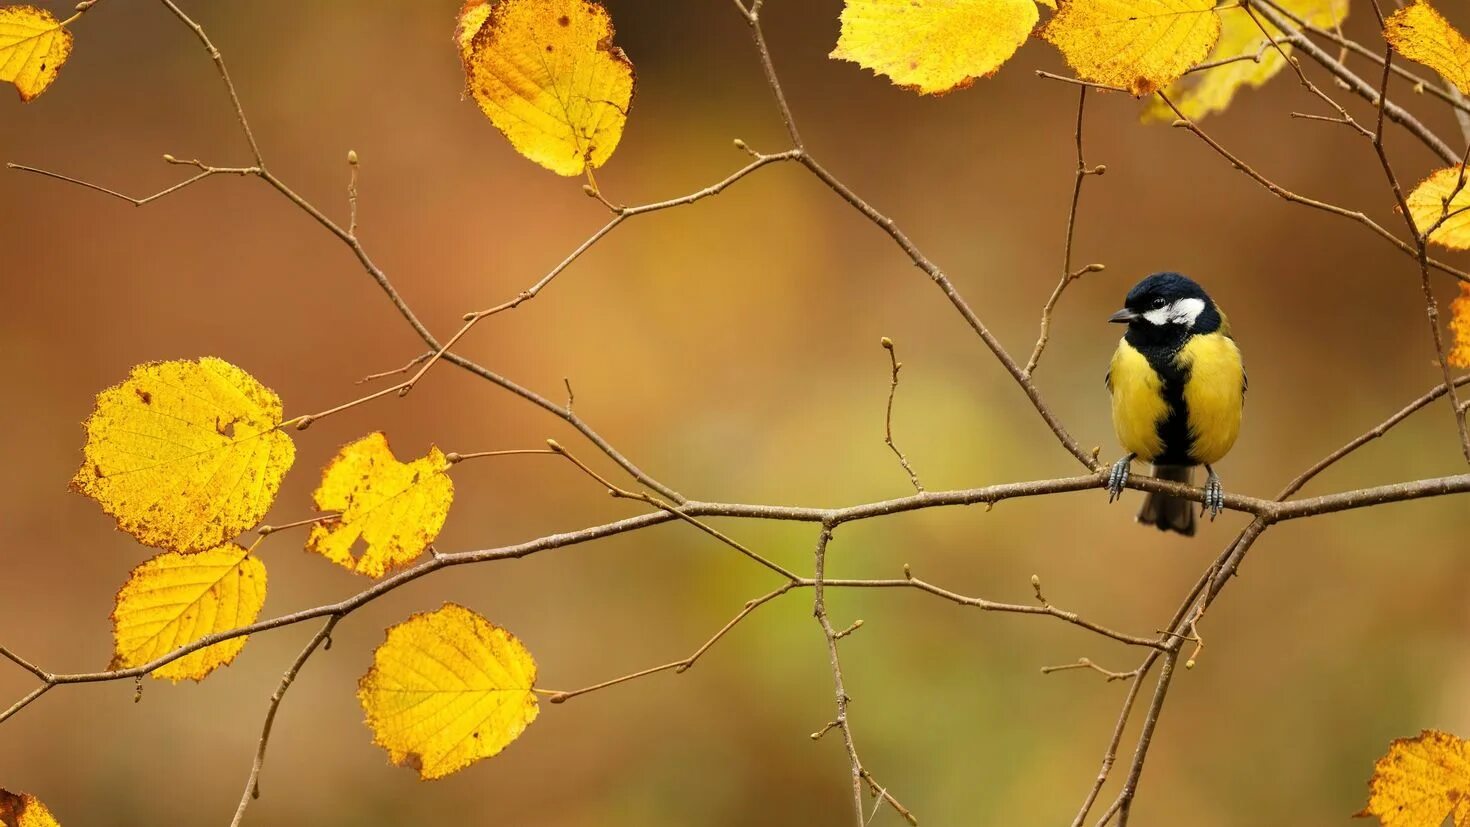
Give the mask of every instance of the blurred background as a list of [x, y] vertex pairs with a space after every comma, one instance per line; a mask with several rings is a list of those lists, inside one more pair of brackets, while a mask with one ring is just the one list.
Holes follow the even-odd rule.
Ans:
[[[797, 166], [772, 166], [701, 204], [631, 220], [579, 260], [533, 303], [480, 325], [458, 350], [558, 401], [569, 377], [580, 415], [653, 476], [696, 499], [839, 506], [909, 494], [909, 482], [882, 442], [889, 335], [904, 363], [894, 434], [930, 490], [1074, 474], [1078, 469], [955, 311], [889, 240]], [[663, 674], [553, 706], [504, 754], [428, 785], [373, 746], [353, 692], [388, 624], [454, 599], [514, 631], [538, 657], [542, 686], [568, 690], [687, 655], [773, 578], [690, 527], [673, 524], [607, 541], [426, 577], [353, 615], [305, 669], [280, 711], [250, 825], [821, 825], [850, 823], [841, 739], [809, 740], [833, 715], [831, 679], [807, 592], [765, 606], [684, 675]], [[0, 320], [6, 403], [0, 406], [0, 641], [52, 671], [87, 671], [108, 663], [112, 594], [148, 555], [91, 502], [67, 492], [94, 395], [143, 361], [220, 355], [279, 392], [292, 416], [359, 396], [357, 378], [401, 365], [423, 347], [343, 246], [260, 181], [217, 177], [141, 209], [55, 180], [0, 174]], [[1289, 523], [1270, 531], [1201, 626], [1208, 644], [1195, 670], [1178, 673], [1133, 810], [1138, 825], [1347, 824], [1388, 741], [1433, 726], [1470, 736], [1468, 512], [1463, 499], [1434, 499]], [[1080, 443], [1117, 456], [1102, 378], [1119, 330], [1103, 321], [1142, 274], [1176, 268], [1202, 281], [1231, 316], [1252, 380], [1244, 433], [1221, 471], [1228, 490], [1262, 496], [1437, 383], [1414, 264], [1360, 226], [1276, 200], [1183, 130], [1138, 123], [1139, 103], [1120, 95], [1089, 96], [1086, 161], [1109, 167], [1083, 189], [1074, 262], [1107, 264], [1066, 292], [1036, 382]], [[468, 99], [450, 35], [458, 2], [256, 2], [187, 4], [224, 52], [269, 165], [304, 195], [345, 222], [348, 149], [361, 156], [361, 239], [436, 333], [530, 285], [608, 218], [580, 187], [519, 157]], [[1058, 280], [1072, 173], [1076, 88], [1036, 78], [1033, 69], [1066, 70], [1052, 48], [1033, 40], [996, 77], [945, 97], [920, 99], [827, 54], [837, 39], [839, 1], [772, 2], [764, 14], [775, 61], [809, 147], [830, 169], [890, 216], [941, 266], [1018, 360], [1031, 352], [1040, 308]], [[927, 824], [1067, 824], [1092, 781], [1126, 687], [1088, 671], [1038, 672], [1083, 656], [1124, 671], [1142, 655], [1056, 621], [975, 612], [912, 592], [831, 593], [834, 623], [866, 622], [842, 647], [857, 744], [868, 768]], [[240, 796], [270, 692], [312, 628], [257, 635], [234, 664], [199, 684], [117, 682], [57, 689], [0, 728], [0, 785], [39, 794], [66, 825], [225, 824]], [[1054, 603], [1121, 630], [1151, 635], [1246, 518], [1229, 512], [1190, 541], [1136, 527], [1137, 493], [1111, 508], [1099, 491], [903, 515], [841, 528], [831, 549], [831, 577], [917, 575], [966, 594], [1028, 603], [1035, 573]], [[0, 155], [141, 196], [182, 179], [162, 153], [228, 166], [250, 163], [219, 80], [199, 44], [157, 3], [111, 0], [76, 25], [76, 51], [52, 89], [30, 106], [0, 94]], [[632, 204], [684, 195], [745, 163], [731, 139], [776, 152], [786, 140], [743, 23], [729, 4], [609, 1], [640, 82], [624, 140], [597, 178], [610, 198]], [[342, 443], [383, 428], [400, 455], [533, 447], [554, 436], [607, 474], [617, 470], [561, 421], [447, 364], [409, 396], [362, 406], [297, 436], [298, 460], [268, 521], [308, 518], [317, 471]], [[1341, 126], [1287, 117], [1321, 107], [1287, 75], [1204, 124], [1223, 143], [1279, 183], [1403, 229], [1369, 144]], [[635, 514], [561, 462], [519, 456], [462, 467], [442, 550], [501, 546]], [[1309, 494], [1463, 471], [1448, 410], [1438, 403], [1312, 483]], [[285, 533], [261, 545], [270, 576], [268, 617], [345, 597], [368, 582], [301, 551], [302, 533]], [[790, 567], [809, 572], [814, 527], [722, 521], [720, 527]], [[1391, 127], [1388, 146], [1407, 185], [1441, 166], [1422, 146]], [[1395, 90], [1457, 147], [1461, 139], [1446, 111], [1402, 85]], [[1378, 46], [1369, 7], [1356, 0], [1347, 33]], [[0, 663], [4, 704], [33, 687], [30, 675]]]

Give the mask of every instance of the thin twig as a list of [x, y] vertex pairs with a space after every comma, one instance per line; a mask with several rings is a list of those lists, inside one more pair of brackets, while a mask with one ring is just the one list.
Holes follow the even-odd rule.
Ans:
[[1083, 181], [1087, 175], [1103, 175], [1107, 169], [1105, 165], [1088, 168], [1084, 159], [1083, 128], [1087, 86], [1079, 87], [1075, 135], [1076, 161], [1073, 190], [1067, 218], [1061, 279], [1043, 307], [1038, 338], [1023, 373], [1028, 380], [1032, 377], [1048, 341], [1052, 314], [1062, 294], [1068, 285], [1087, 272], [1098, 272], [1106, 268], [1101, 264], [1090, 264], [1074, 272], [1072, 266], [1072, 255], [1076, 221]]
[[1041, 70], [1036, 70], [1035, 74], [1040, 78], [1071, 84], [1085, 88], [1090, 88], [1102, 91], [1119, 92], [1132, 96], [1131, 91], [1127, 88], [1094, 82], [1072, 77], [1064, 76]]
[[1262, 43], [1255, 53], [1238, 55], [1233, 57], [1224, 58], [1199, 64], [1186, 71], [1185, 75], [1207, 71], [1216, 68], [1240, 62], [1250, 61], [1258, 64], [1262, 62], [1266, 51], [1272, 48], [1273, 43], [1269, 40]]
[[193, 31], [210, 56], [230, 97], [238, 123], [248, 143], [257, 167], [265, 168], [264, 160], [220, 51], [214, 45], [202, 27], [185, 13], [171, 0], [161, 0], [163, 4], [178, 19]]
[[[1420, 272], [1420, 284], [1425, 304], [1427, 321], [1438, 364], [1454, 418], [1463, 455], [1470, 463], [1470, 430], [1461, 411], [1459, 397], [1448, 362], [1440, 330], [1438, 307], [1430, 279], [1430, 268], [1427, 250], [1428, 236], [1448, 217], [1448, 200], [1437, 223], [1422, 231], [1417, 226], [1387, 152], [1384, 142], [1385, 114], [1389, 106], [1388, 91], [1393, 55], [1392, 46], [1385, 46], [1382, 77], [1377, 96], [1377, 123], [1373, 138], [1373, 144], [1402, 216], [1415, 240], [1417, 258]], [[1461, 157], [1461, 175], [1458, 189], [1464, 185], [1464, 165]], [[1382, 25], [1382, 13], [1375, 0], [1373, 6]]]
[[425, 351], [407, 362], [401, 367], [386, 371], [370, 374], [356, 381], [355, 384], [366, 384], [380, 379], [403, 374], [435, 355], [435, 351]]
[[331, 632], [342, 616], [332, 615], [322, 627], [310, 640], [283, 676], [282, 680], [270, 700], [264, 720], [255, 756], [239, 803], [230, 827], [239, 827], [250, 802], [260, 796], [259, 777], [264, 761], [269, 738], [277, 711], [286, 693], [307, 661], [324, 641], [329, 640]]
[[1071, 827], [1083, 827], [1087, 818], [1109, 776], [1125, 731], [1142, 684], [1142, 678], [1153, 661], [1152, 656], [1134, 672], [1134, 676], [1129, 682], [1129, 687], [1102, 760], [1099, 771], [1073, 822]]
[[[1375, 106], [1379, 106], [1379, 94], [1373, 86], [1300, 32], [1293, 29], [1290, 22], [1271, 4], [1262, 0], [1252, 0], [1250, 8], [1263, 16], [1273, 25], [1288, 34], [1284, 39], [1293, 45], [1347, 85], [1348, 89]], [[1382, 107], [1387, 118], [1404, 127], [1427, 147], [1447, 163], [1453, 163], [1459, 155], [1431, 130], [1410, 113], [1396, 104], [1386, 103]]]
[[[1270, 0], [1253, 0], [1258, 3], [1264, 3], [1289, 20], [1301, 31], [1325, 38], [1346, 51], [1350, 51], [1381, 66], [1382, 58], [1379, 53], [1343, 36], [1339, 31], [1328, 30], [1315, 25], [1295, 14], [1291, 9]], [[1450, 84], [1443, 88], [1431, 81], [1395, 64], [1392, 69], [1394, 73], [1442, 100], [1458, 112], [1470, 114], [1470, 105], [1458, 98], [1458, 91]], [[1345, 63], [1340, 56], [1337, 62]]]
[[758, 608], [795, 588], [799, 584], [793, 581], [785, 584], [770, 592], [746, 602], [740, 611], [692, 653], [687, 657], [658, 666], [637, 671], [579, 689], [555, 693], [548, 699], [550, 703], [559, 704], [576, 697], [669, 670], [681, 674], [696, 664], [705, 653]]
[[[1173, 125], [1191, 132], [1240, 171], [1273, 194], [1290, 203], [1298, 204], [1353, 220], [1367, 227], [1405, 253], [1411, 256], [1417, 256], [1416, 246], [1402, 240], [1360, 211], [1350, 210], [1337, 205], [1302, 196], [1279, 185], [1267, 178], [1243, 160], [1229, 151], [1180, 110], [1164, 92], [1155, 92], [1163, 102], [1175, 113], [1177, 118]], [[1443, 262], [1429, 259], [1430, 265], [1463, 281], [1470, 281], [1470, 274]]]
[[233, 168], [217, 167], [205, 168], [192, 177], [150, 195], [136, 198], [103, 186], [50, 171], [22, 164], [6, 163], [9, 169], [35, 174], [69, 183], [122, 200], [137, 206], [142, 206], [183, 189], [206, 178], [221, 174], [241, 175], [258, 175], [258, 168], [248, 167]]
[[917, 492], [923, 494], [924, 488], [906, 456], [897, 446], [893, 438], [892, 423], [894, 404], [899, 381], [899, 374], [902, 364], [896, 357], [896, 350], [893, 341], [886, 336], [881, 338], [881, 344], [888, 354], [890, 361], [890, 385], [885, 414], [885, 443], [894, 454]]
[[[1347, 443], [1318, 462], [1295, 478], [1277, 494], [1276, 499], [1285, 500], [1329, 467], [1372, 440], [1382, 437], [1397, 424], [1445, 394], [1446, 386], [1441, 383], [1385, 420]], [[1458, 387], [1470, 384], [1470, 375], [1455, 378], [1454, 384]]]
[[349, 212], [349, 222], [347, 231], [348, 235], [355, 238], [357, 234], [358, 220], [358, 190], [359, 160], [355, 150], [349, 150], [348, 154], [349, 174], [348, 192]]
[[1118, 680], [1129, 680], [1139, 677], [1141, 671], [1137, 668], [1124, 672], [1116, 672], [1102, 667], [1085, 656], [1072, 663], [1040, 667], [1040, 671], [1044, 674], [1050, 674], [1055, 672], [1080, 669], [1087, 669], [1095, 671], [1104, 676], [1107, 682], [1112, 682]]
[[829, 618], [825, 600], [825, 574], [826, 550], [832, 536], [831, 527], [824, 525], [817, 540], [815, 552], [813, 598], [813, 613], [823, 632], [826, 643], [834, 688], [836, 709], [835, 726], [841, 732], [850, 767], [854, 810], [858, 827], [865, 827], [864, 811], [862, 796], [864, 769], [856, 749], [851, 725], [848, 715], [849, 696], [846, 690], [839, 657], [837, 632]]

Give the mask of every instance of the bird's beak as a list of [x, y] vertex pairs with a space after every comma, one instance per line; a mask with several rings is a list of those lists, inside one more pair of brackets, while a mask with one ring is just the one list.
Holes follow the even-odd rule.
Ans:
[[1141, 317], [1138, 313], [1125, 308], [1118, 311], [1113, 314], [1108, 318], [1108, 322], [1113, 323], [1129, 323]]

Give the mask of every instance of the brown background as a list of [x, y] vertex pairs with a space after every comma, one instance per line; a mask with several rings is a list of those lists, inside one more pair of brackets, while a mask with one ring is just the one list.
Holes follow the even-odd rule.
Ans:
[[[894, 426], [929, 488], [963, 487], [1077, 472], [1014, 385], [938, 293], [883, 236], [797, 167], [774, 167], [697, 206], [631, 221], [578, 262], [539, 299], [472, 332], [461, 351], [556, 399], [570, 376], [581, 414], [650, 473], [697, 499], [833, 505], [904, 495], [909, 485], [880, 439], [888, 370], [878, 337], [894, 337], [906, 366]], [[672, 525], [519, 561], [449, 570], [402, 589], [343, 623], [332, 649], [311, 661], [283, 707], [250, 824], [806, 825], [848, 823], [840, 742], [806, 738], [832, 716], [831, 681], [807, 594], [791, 594], [763, 610], [684, 676], [660, 675], [552, 708], [506, 753], [441, 782], [422, 785], [373, 746], [352, 692], [387, 624], [455, 599], [515, 631], [538, 656], [543, 686], [568, 689], [685, 655], [772, 579], [691, 528]], [[402, 363], [422, 347], [343, 247], [257, 180], [214, 179], [142, 209], [55, 182], [8, 172], [0, 177], [0, 361], [6, 376], [0, 415], [0, 640], [53, 671], [83, 671], [107, 664], [111, 594], [147, 555], [90, 502], [66, 492], [94, 395], [142, 361], [215, 354], [247, 368], [301, 414], [352, 398], [355, 378]], [[1139, 825], [1347, 824], [1386, 741], [1433, 726], [1470, 734], [1465, 502], [1442, 498], [1291, 523], [1271, 531], [1202, 627], [1208, 646], [1197, 668], [1176, 680], [1134, 812]], [[1119, 330], [1102, 322], [1138, 276], [1167, 267], [1195, 275], [1230, 313], [1253, 380], [1244, 434], [1222, 470], [1227, 489], [1269, 497], [1287, 478], [1436, 383], [1414, 265], [1357, 225], [1277, 201], [1182, 130], [1137, 123], [1138, 103], [1116, 95], [1094, 97], [1088, 110], [1087, 159], [1110, 169], [1083, 192], [1076, 259], [1108, 264], [1066, 293], [1038, 384], [1080, 442], [1116, 454], [1101, 376]], [[226, 55], [269, 163], [333, 216], [345, 217], [346, 149], [362, 156], [362, 239], [432, 329], [447, 335], [462, 313], [513, 297], [607, 219], [579, 187], [518, 157], [461, 91], [451, 32], [456, 2], [189, 3]], [[774, 56], [810, 147], [837, 174], [896, 219], [953, 280], [1018, 359], [1030, 351], [1039, 308], [1056, 283], [1071, 176], [1076, 89], [1035, 78], [1033, 68], [1063, 69], [1051, 47], [1032, 41], [997, 77], [941, 99], [919, 99], [850, 64], [829, 61], [840, 4], [770, 0], [766, 17]], [[1068, 822], [1094, 774], [1124, 688], [1082, 671], [1042, 676], [1039, 667], [1087, 656], [1114, 669], [1132, 668], [1139, 654], [1052, 621], [981, 614], [906, 592], [831, 595], [835, 622], [867, 621], [843, 646], [858, 744], [870, 769], [929, 825]], [[225, 824], [237, 801], [270, 691], [310, 630], [300, 627], [254, 638], [234, 665], [199, 685], [125, 682], [57, 689], [0, 729], [0, 785], [39, 793], [67, 825]], [[1027, 602], [1034, 572], [1057, 604], [1141, 635], [1156, 629], [1244, 517], [1229, 513], [1188, 542], [1135, 527], [1136, 493], [1112, 507], [1095, 492], [915, 514], [843, 528], [832, 548], [833, 576], [897, 576], [901, 567], [965, 593]], [[0, 156], [143, 194], [181, 179], [162, 152], [229, 165], [249, 162], [218, 79], [198, 43], [158, 4], [108, 0], [77, 25], [77, 49], [53, 88], [31, 106], [0, 100]], [[742, 23], [728, 3], [609, 2], [641, 84], [622, 145], [598, 178], [612, 198], [630, 203], [673, 197], [714, 182], [745, 161], [730, 139], [777, 151], [785, 139]], [[447, 365], [410, 396], [358, 408], [298, 436], [299, 459], [269, 520], [305, 518], [318, 469], [340, 444], [382, 427], [401, 454], [531, 447], [553, 435], [604, 470], [615, 470], [559, 421]], [[1206, 124], [1222, 141], [1287, 187], [1359, 208], [1401, 232], [1370, 146], [1343, 127], [1286, 117], [1321, 107], [1285, 76]], [[489, 548], [633, 514], [564, 465], [529, 456], [463, 467], [441, 548]], [[1313, 484], [1309, 494], [1462, 470], [1447, 409], [1436, 405]], [[300, 535], [279, 535], [261, 547], [271, 575], [268, 616], [340, 598], [367, 583], [300, 551]], [[800, 571], [810, 567], [811, 526], [732, 523], [722, 527]], [[1439, 164], [1396, 129], [1389, 146], [1408, 182]], [[1451, 119], [1404, 87], [1397, 92], [1458, 144]], [[34, 681], [6, 666], [0, 687], [7, 704]], [[1373, 43], [1369, 8], [1356, 0], [1352, 32]]]

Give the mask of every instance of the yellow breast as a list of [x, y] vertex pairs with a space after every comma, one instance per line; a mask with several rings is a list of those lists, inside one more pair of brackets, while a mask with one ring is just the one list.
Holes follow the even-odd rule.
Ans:
[[1120, 341], [1111, 363], [1108, 383], [1111, 394], [1113, 424], [1118, 439], [1125, 449], [1145, 461], [1150, 461], [1164, 450], [1163, 442], [1158, 433], [1158, 424], [1169, 415], [1169, 407], [1162, 394], [1162, 380], [1143, 355], [1125, 341]]
[[1217, 462], [1229, 452], [1238, 435], [1243, 409], [1243, 370], [1240, 352], [1232, 339], [1219, 333], [1193, 336], [1178, 354], [1178, 363], [1189, 370], [1189, 379], [1184, 389], [1184, 398], [1188, 411], [1188, 424], [1192, 442], [1191, 457], [1200, 463], [1209, 464]]

